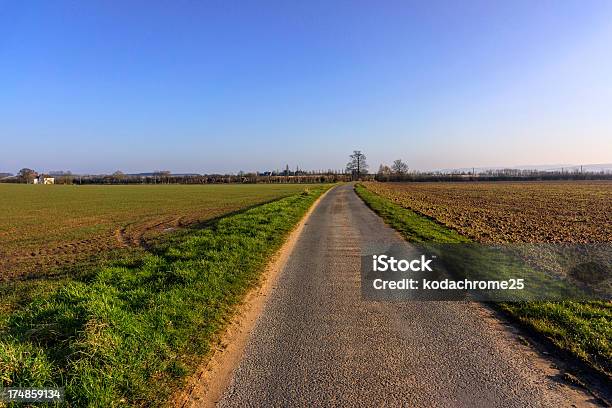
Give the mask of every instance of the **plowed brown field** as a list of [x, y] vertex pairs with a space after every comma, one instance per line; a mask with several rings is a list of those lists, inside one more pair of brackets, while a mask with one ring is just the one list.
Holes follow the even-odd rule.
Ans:
[[572, 242], [577, 243], [612, 242], [612, 181], [560, 181], [556, 182], [467, 182], [445, 183], [386, 183], [368, 182], [364, 183], [370, 190], [400, 205], [432, 218], [479, 242]]

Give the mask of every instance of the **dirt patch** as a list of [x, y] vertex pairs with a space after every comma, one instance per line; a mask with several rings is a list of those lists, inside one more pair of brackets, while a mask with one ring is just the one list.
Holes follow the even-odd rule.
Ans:
[[119, 248], [112, 237], [100, 237], [63, 243], [58, 245], [50, 245], [33, 250], [24, 250], [10, 253], [0, 259], [0, 282], [18, 279], [30, 279], [45, 276], [53, 276], [62, 273], [63, 269], [90, 261], [111, 250]]
[[173, 231], [179, 228], [188, 226], [196, 223], [196, 220], [189, 220], [183, 216], [166, 217], [161, 220], [152, 220], [141, 223], [132, 223], [115, 230], [114, 236], [117, 242], [120, 247], [148, 247], [148, 239], [156, 235]]
[[130, 223], [116, 229], [111, 233], [91, 237], [91, 238], [60, 243], [55, 245], [48, 245], [32, 250], [23, 250], [10, 253], [2, 253], [0, 257], [0, 281], [8, 281], [16, 279], [30, 279], [45, 276], [52, 276], [62, 272], [59, 270], [81, 263], [97, 259], [103, 254], [113, 250], [131, 248], [148, 248], [150, 240], [181, 228], [196, 224], [199, 220], [195, 216], [191, 219], [185, 216], [172, 216], [159, 219], [150, 220], [140, 223]]

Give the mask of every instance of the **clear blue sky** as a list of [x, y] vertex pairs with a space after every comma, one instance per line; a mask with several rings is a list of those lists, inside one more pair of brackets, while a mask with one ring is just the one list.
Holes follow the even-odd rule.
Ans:
[[303, 168], [343, 168], [352, 149], [364, 150], [373, 169], [400, 157], [418, 169], [533, 164], [612, 162], [612, 1], [370, 1], [245, 1], [0, 1], [0, 171], [15, 171], [26, 166], [42, 171], [69, 169], [74, 172], [147, 171], [166, 168], [176, 172], [229, 172], [283, 168], [286, 163]]

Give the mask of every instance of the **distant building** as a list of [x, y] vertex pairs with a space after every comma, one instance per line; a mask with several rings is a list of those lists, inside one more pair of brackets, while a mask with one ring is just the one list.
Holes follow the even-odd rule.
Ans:
[[55, 178], [44, 175], [41, 175], [39, 176], [33, 180], [33, 184], [44, 184], [46, 185], [55, 184]]

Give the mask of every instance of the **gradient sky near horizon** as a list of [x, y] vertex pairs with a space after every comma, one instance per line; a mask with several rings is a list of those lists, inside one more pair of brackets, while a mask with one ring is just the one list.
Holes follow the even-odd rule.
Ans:
[[371, 169], [400, 157], [415, 169], [562, 164], [612, 163], [612, 1], [241, 1], [0, 1], [0, 171], [14, 172], [25, 166], [41, 171], [68, 170], [75, 172], [135, 172], [167, 169], [177, 172], [231, 172], [285, 168], [285, 164], [310, 169], [343, 168], [353, 148], [366, 152]]

